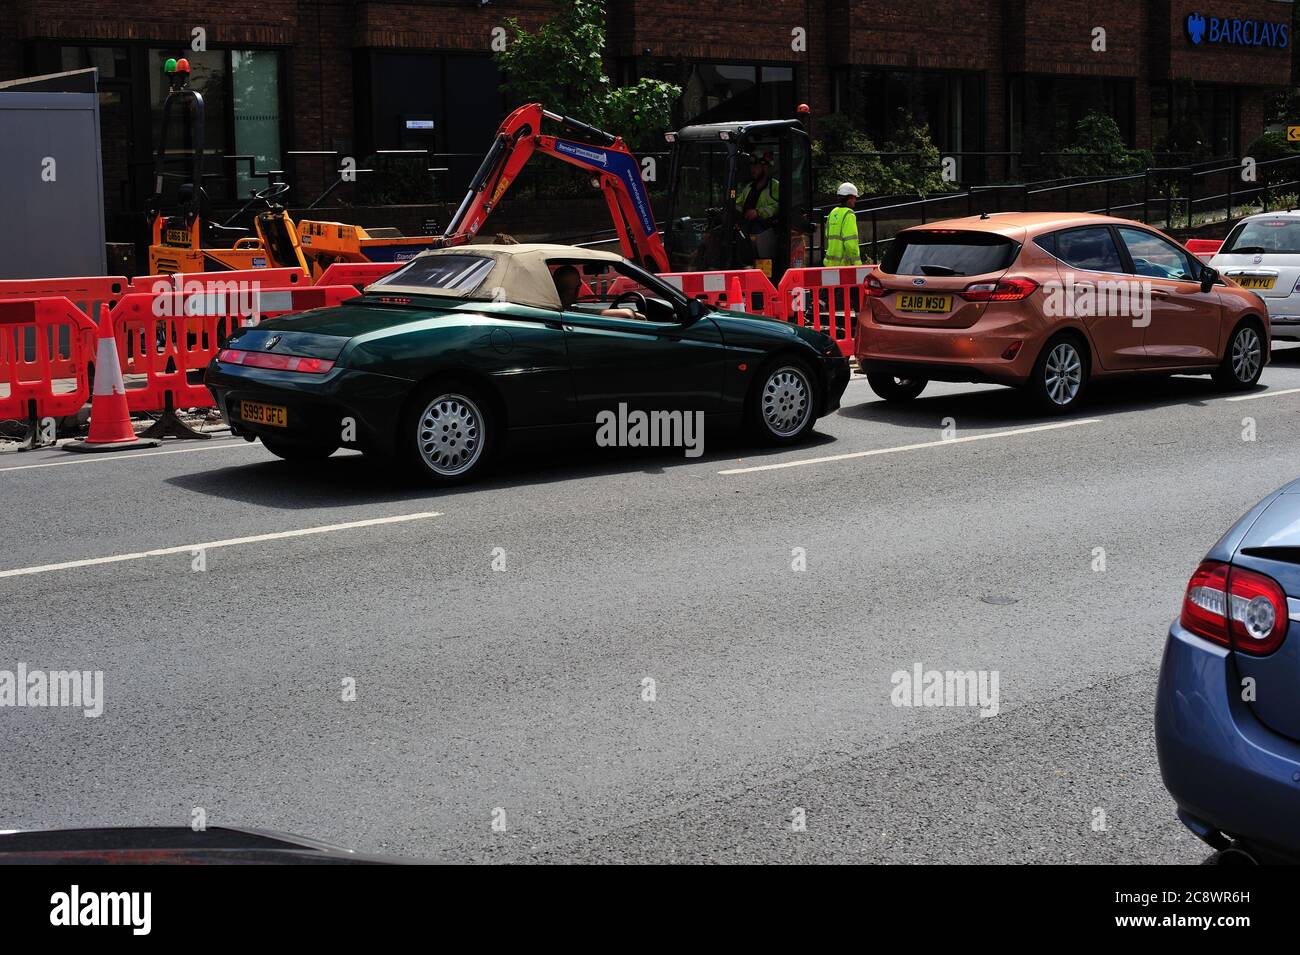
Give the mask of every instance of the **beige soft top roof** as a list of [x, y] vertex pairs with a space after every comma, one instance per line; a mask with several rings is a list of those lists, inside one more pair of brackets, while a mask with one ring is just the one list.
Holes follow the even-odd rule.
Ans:
[[507, 245], [465, 245], [425, 251], [410, 261], [416, 261], [428, 256], [471, 255], [491, 258], [495, 264], [478, 285], [471, 289], [453, 289], [441, 290], [425, 286], [404, 286], [381, 281], [366, 287], [366, 292], [403, 292], [415, 294], [439, 294], [468, 299], [503, 299], [508, 302], [556, 310], [562, 309], [547, 262], [558, 259], [581, 261], [618, 263], [626, 260], [617, 254], [557, 244], [530, 243]]

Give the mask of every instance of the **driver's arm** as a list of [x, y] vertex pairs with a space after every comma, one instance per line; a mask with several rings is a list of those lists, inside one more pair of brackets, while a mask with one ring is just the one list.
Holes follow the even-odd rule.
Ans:
[[601, 310], [601, 316], [624, 318], [624, 319], [635, 320], [643, 318], [635, 310], [628, 308], [612, 308]]

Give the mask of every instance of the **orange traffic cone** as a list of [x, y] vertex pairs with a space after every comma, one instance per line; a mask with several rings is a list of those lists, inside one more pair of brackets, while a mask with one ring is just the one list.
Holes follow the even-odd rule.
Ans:
[[745, 306], [745, 299], [739, 276], [733, 276], [728, 291], [728, 310], [735, 311], [746, 312], [749, 310]]
[[89, 433], [85, 441], [71, 442], [63, 446], [65, 450], [83, 452], [108, 451], [157, 446], [161, 442], [156, 439], [138, 439], [131, 424], [128, 403], [109, 310], [106, 304], [101, 306], [96, 352], [94, 389], [92, 397]]

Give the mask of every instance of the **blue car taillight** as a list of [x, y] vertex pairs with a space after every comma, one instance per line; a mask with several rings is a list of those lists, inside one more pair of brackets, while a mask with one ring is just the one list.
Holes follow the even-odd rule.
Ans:
[[1188, 584], [1180, 616], [1182, 626], [1200, 636], [1240, 652], [1261, 656], [1274, 652], [1285, 638], [1288, 622], [1286, 595], [1276, 581], [1266, 575], [1216, 561], [1205, 561], [1197, 568]]

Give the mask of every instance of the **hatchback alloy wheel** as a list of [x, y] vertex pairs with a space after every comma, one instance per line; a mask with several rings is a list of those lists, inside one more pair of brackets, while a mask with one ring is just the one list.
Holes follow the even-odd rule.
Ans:
[[1060, 342], [1053, 347], [1049, 353], [1044, 369], [1044, 386], [1047, 394], [1051, 401], [1063, 407], [1073, 402], [1078, 395], [1082, 384], [1083, 372], [1083, 363], [1074, 345], [1069, 342]]
[[1257, 331], [1251, 325], [1244, 325], [1233, 339], [1231, 358], [1233, 374], [1238, 381], [1244, 383], [1252, 383], [1257, 378], [1262, 358], [1262, 345]]

